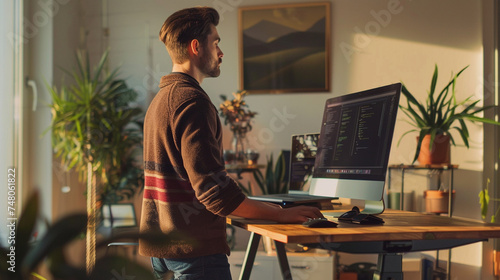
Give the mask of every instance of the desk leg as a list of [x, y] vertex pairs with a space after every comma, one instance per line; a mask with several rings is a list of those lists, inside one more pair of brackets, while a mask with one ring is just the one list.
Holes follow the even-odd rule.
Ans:
[[403, 280], [402, 263], [402, 254], [392, 253], [388, 253], [384, 254], [379, 254], [377, 271], [374, 273], [373, 280]]
[[261, 237], [262, 236], [253, 232], [252, 231], [249, 241], [246, 252], [242, 267], [242, 271], [241, 271], [239, 279], [242, 280], [248, 280], [250, 277], [250, 275], [256, 255], [256, 254], [259, 244]]
[[282, 277], [285, 280], [292, 280], [292, 277], [285, 249], [285, 244], [274, 240], [277, 253], [277, 255], [281, 271]]

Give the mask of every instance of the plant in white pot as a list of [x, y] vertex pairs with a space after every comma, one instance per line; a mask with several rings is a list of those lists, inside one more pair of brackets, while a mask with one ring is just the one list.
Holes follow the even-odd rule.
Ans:
[[468, 66], [465, 67], [455, 74], [441, 91], [436, 91], [436, 86], [438, 78], [438, 68], [436, 64], [431, 83], [425, 102], [419, 102], [403, 83], [402, 92], [407, 101], [406, 104], [402, 103], [398, 106], [409, 119], [408, 123], [415, 127], [401, 135], [398, 146], [404, 136], [410, 133], [417, 132], [418, 134], [416, 151], [412, 163], [418, 160], [420, 164], [424, 165], [431, 164], [450, 164], [450, 145], [456, 146], [456, 142], [451, 133], [449, 133], [453, 130], [457, 131], [466, 147], [469, 148], [469, 132], [466, 121], [487, 123], [496, 125], [500, 125], [500, 123], [490, 119], [478, 116], [478, 114], [492, 107], [488, 106], [481, 107], [477, 106], [480, 100], [474, 100], [473, 95], [458, 103], [455, 93], [455, 89], [457, 78]]

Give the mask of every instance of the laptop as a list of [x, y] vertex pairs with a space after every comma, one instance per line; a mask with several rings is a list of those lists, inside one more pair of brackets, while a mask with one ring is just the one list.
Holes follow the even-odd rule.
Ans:
[[329, 203], [334, 199], [339, 199], [336, 197], [330, 197], [311, 195], [310, 190], [311, 183], [315, 161], [319, 137], [319, 133], [308, 133], [306, 134], [300, 134], [292, 135], [291, 140], [291, 150], [290, 150], [288, 175], [289, 181], [289, 191], [285, 194], [274, 194], [255, 196], [249, 196], [250, 199], [266, 202], [276, 203], [283, 207], [289, 207], [299, 205], [308, 205], [317, 206], [323, 203]]

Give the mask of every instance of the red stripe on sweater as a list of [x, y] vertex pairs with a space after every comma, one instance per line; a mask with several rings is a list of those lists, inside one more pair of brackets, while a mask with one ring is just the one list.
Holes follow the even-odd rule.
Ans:
[[152, 187], [156, 187], [161, 189], [176, 190], [193, 191], [193, 189], [191, 185], [188, 181], [185, 181], [173, 178], [159, 178], [152, 176], [145, 176], [145, 186]]
[[194, 192], [192, 193], [169, 193], [161, 191], [148, 189], [144, 189], [144, 198], [147, 199], [152, 199], [164, 202], [191, 202], [193, 201], [195, 197]]

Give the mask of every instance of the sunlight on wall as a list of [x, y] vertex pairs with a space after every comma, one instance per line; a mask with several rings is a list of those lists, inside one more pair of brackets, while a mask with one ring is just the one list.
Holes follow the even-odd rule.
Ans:
[[[460, 76], [457, 80], [456, 93], [459, 102], [474, 94], [474, 99], [482, 99], [483, 88], [482, 75], [482, 49], [468, 50], [439, 46], [382, 37], [371, 37], [370, 44], [357, 51], [351, 62], [349, 88], [359, 90], [391, 83], [402, 82], [406, 85], [409, 91], [417, 95], [420, 101], [424, 101], [430, 86], [435, 63], [438, 65], [439, 75], [436, 89], [441, 90], [451, 78], [452, 72], [456, 73], [464, 67], [470, 65]], [[481, 124], [474, 124], [469, 122], [470, 138], [470, 149], [466, 148], [458, 134], [451, 132], [458, 146], [452, 148], [452, 163], [457, 164], [463, 169], [482, 170], [483, 129]], [[406, 121], [407, 117], [399, 111], [393, 142], [393, 148], [390, 163], [411, 163], [416, 146], [415, 138], [418, 134], [409, 134], [403, 138], [399, 147], [397, 145], [401, 135], [412, 128]], [[357, 34], [352, 37], [353, 42], [359, 41], [366, 34]], [[407, 102], [402, 95], [401, 102]]]

